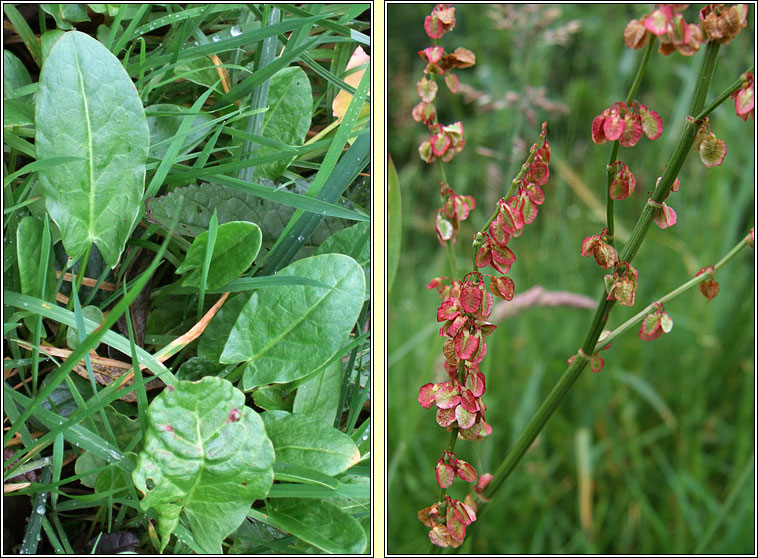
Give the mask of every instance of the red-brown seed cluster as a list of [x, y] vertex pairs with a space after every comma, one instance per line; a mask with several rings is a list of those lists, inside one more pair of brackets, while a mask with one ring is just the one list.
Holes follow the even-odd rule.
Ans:
[[649, 341], [657, 339], [661, 333], [669, 333], [673, 326], [673, 321], [666, 312], [664, 306], [660, 303], [656, 302], [654, 311], [649, 314], [643, 319], [639, 333], [640, 340]]
[[473, 508], [467, 504], [446, 495], [443, 502], [438, 502], [418, 512], [418, 518], [423, 524], [431, 529], [429, 536], [433, 544], [442, 547], [449, 547], [457, 548], [462, 544], [465, 538], [466, 527], [476, 520], [476, 514]]
[[741, 75], [742, 81], [742, 87], [731, 95], [731, 99], [735, 101], [735, 106], [736, 114], [745, 121], [750, 117], [754, 118], [754, 76], [752, 71]]
[[592, 138], [594, 143], [602, 144], [609, 140], [613, 141], [618, 140], [621, 146], [628, 147], [634, 146], [641, 138], [644, 133], [651, 141], [660, 137], [663, 128], [662, 119], [658, 113], [642, 104], [633, 101], [628, 105], [621, 101], [613, 104], [593, 120], [592, 127]]
[[624, 306], [633, 306], [635, 298], [635, 293], [638, 286], [638, 273], [636, 269], [627, 262], [621, 262], [618, 263], [612, 274], [604, 276], [607, 293], [607, 300], [614, 300]]
[[544, 203], [545, 197], [541, 187], [547, 183], [549, 176], [550, 146], [546, 138], [546, 123], [543, 123], [539, 140], [531, 148], [529, 157], [522, 167], [521, 177], [517, 182], [517, 190], [507, 201], [503, 197], [498, 202], [499, 210], [497, 216], [491, 223], [483, 238], [475, 260], [476, 266], [480, 268], [489, 265], [501, 273], [507, 273], [517, 258], [507, 245], [512, 237], [522, 235], [524, 224], [532, 224], [538, 213], [538, 206]]
[[[710, 279], [702, 281], [698, 286], [700, 291], [706, 298], [708, 302], [709, 302], [718, 295], [720, 288], [719, 283], [714, 280], [712, 274]], [[708, 266], [700, 269], [696, 275], [697, 276], [707, 273], [713, 274], [714, 270], [714, 266]]]

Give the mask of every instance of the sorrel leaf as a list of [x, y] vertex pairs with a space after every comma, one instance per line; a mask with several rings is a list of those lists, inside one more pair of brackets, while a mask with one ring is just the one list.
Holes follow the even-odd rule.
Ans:
[[297, 261], [280, 271], [277, 276], [294, 276], [316, 280], [328, 286], [291, 285], [254, 292], [246, 303], [229, 335], [220, 359], [222, 363], [246, 362], [243, 378], [243, 387], [246, 391], [258, 386], [270, 383], [286, 383], [305, 376], [319, 368], [342, 346], [353, 326], [363, 305], [365, 282], [363, 271], [358, 263], [350, 257], [339, 254], [325, 254]]
[[288, 531], [298, 538], [314, 546], [323, 552], [338, 554], [359, 554], [365, 551], [367, 543], [366, 535], [358, 520], [341, 510], [335, 505], [327, 501], [295, 498], [271, 499], [268, 509], [269, 518], [278, 528]]
[[[167, 104], [156, 104], [145, 108], [148, 114], [147, 119], [150, 135], [150, 156], [161, 160], [166, 154], [172, 139], [177, 133], [180, 126], [190, 109], [181, 105]], [[196, 115], [191, 125], [192, 130], [185, 138], [180, 153], [187, 153], [203, 139], [209, 129], [207, 125], [213, 118], [210, 114], [202, 112]]]
[[241, 524], [254, 500], [265, 498], [273, 481], [274, 452], [260, 416], [245, 404], [245, 396], [229, 382], [217, 377], [207, 377], [197, 382], [178, 382], [158, 395], [148, 408], [147, 415], [149, 423], [145, 438], [145, 447], [140, 453], [132, 477], [138, 489], [145, 495], [140, 505], [146, 511], [153, 507], [159, 515], [158, 529], [161, 539], [161, 552], [178, 525], [180, 514], [184, 513], [196, 542], [207, 553], [221, 554], [221, 541]]
[[56, 42], [42, 67], [35, 114], [37, 158], [41, 160], [54, 157], [73, 156], [84, 158], [39, 172], [46, 206], [51, 217], [61, 229], [63, 243], [69, 256], [77, 260], [94, 241], [110, 268], [116, 265], [138, 217], [145, 178], [145, 162], [149, 146], [149, 134], [144, 110], [135, 87], [119, 61], [98, 41], [80, 32], [68, 32]]
[[334, 422], [339, 404], [341, 386], [343, 378], [342, 360], [336, 360], [313, 378], [302, 384], [298, 387], [294, 400], [292, 409], [294, 413], [302, 414], [325, 421], [331, 426]]
[[[287, 145], [298, 146], [302, 145], [311, 123], [311, 117], [313, 97], [309, 80], [304, 71], [299, 67], [287, 67], [274, 74], [271, 79], [268, 100], [269, 109], [265, 114], [261, 136], [279, 141]], [[261, 165], [256, 168], [259, 175], [272, 179], [279, 177], [286, 169], [295, 157]], [[259, 145], [256, 151], [256, 156], [261, 156], [281, 151], [267, 146]]]
[[[208, 273], [207, 282], [207, 288], [213, 289], [222, 286], [238, 277], [250, 266], [260, 250], [262, 234], [257, 224], [241, 221], [234, 221], [219, 226]], [[197, 236], [188, 250], [186, 257], [180, 267], [176, 269], [176, 273], [181, 274], [190, 272], [181, 285], [200, 287], [202, 268], [208, 243], [209, 232], [206, 231]]]
[[272, 442], [278, 459], [290, 463], [315, 470], [327, 475], [333, 476], [343, 472], [360, 461], [360, 453], [352, 438], [334, 427], [325, 425], [323, 421], [300, 414], [291, 414], [284, 411], [269, 411], [262, 414], [268, 435]]

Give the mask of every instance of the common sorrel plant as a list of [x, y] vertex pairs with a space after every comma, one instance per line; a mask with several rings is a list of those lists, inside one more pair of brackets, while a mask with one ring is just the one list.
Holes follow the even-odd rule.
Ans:
[[6, 30], [4, 61], [4, 455], [5, 521], [4, 553], [295, 553], [320, 552], [354, 554], [370, 552], [370, 478], [369, 159], [370, 14], [368, 5], [94, 4], [4, 5]]
[[[533, 164], [550, 158], [544, 135], [540, 137], [496, 212], [473, 238], [470, 270], [462, 270], [452, 246], [468, 248], [465, 218], [472, 222], [483, 204], [476, 198], [477, 186], [467, 181], [448, 184], [449, 171], [476, 145], [476, 136], [471, 134], [468, 121], [462, 118], [466, 148], [448, 163], [438, 162], [454, 142], [439, 137], [447, 122], [436, 107], [429, 108], [423, 94], [433, 89], [439, 97], [444, 88], [431, 86], [429, 77], [422, 79], [416, 91], [422, 98], [413, 113], [414, 120], [425, 122], [431, 136], [419, 150], [423, 160], [438, 166], [425, 174], [437, 174], [441, 183], [442, 208], [437, 211], [436, 230], [438, 241], [445, 244], [450, 271], [428, 284], [439, 291], [443, 300], [437, 311], [437, 322], [441, 322], [442, 350], [447, 377], [421, 386], [418, 400], [423, 408], [435, 407], [437, 423], [451, 432], [448, 443], [433, 456], [439, 494], [418, 513], [433, 545], [458, 547], [486, 524], [493, 496], [508, 489], [505, 481], [529, 449], [539, 444], [538, 435], [587, 364], [597, 373], [609, 362], [619, 366], [613, 353], [618, 350], [618, 335], [634, 327], [642, 340], [650, 341], [678, 330], [672, 326], [687, 314], [672, 312], [672, 300], [697, 284], [708, 297], [717, 290], [709, 282], [752, 238], [751, 224], [742, 222], [741, 240], [720, 261], [665, 295], [645, 284], [650, 260], [634, 261], [653, 221], [668, 235], [675, 234], [686, 218], [672, 210], [669, 193], [679, 191], [679, 197], [700, 180], [697, 173], [683, 172], [684, 160], [691, 150], [697, 150], [703, 171], [729, 162], [724, 141], [706, 117], [715, 118], [714, 110], [729, 97], [735, 100], [737, 117], [751, 113], [751, 73], [746, 71], [749, 61], [731, 77], [732, 83], [710, 101], [707, 95], [721, 43], [740, 40], [729, 22], [723, 24], [720, 39], [707, 31], [705, 23], [696, 23], [697, 32], [687, 26], [681, 7], [657, 6], [648, 16], [640, 18], [644, 31], [633, 46], [644, 47], [637, 72], [624, 99], [596, 99], [595, 115], [584, 121], [585, 136], [596, 144], [610, 143], [610, 156], [605, 166], [602, 194], [607, 199], [604, 223], [592, 231], [584, 222], [586, 241], [575, 244], [573, 258], [581, 255], [592, 256], [605, 272], [605, 288], [582, 346], [575, 340], [569, 367], [530, 419], [521, 413], [516, 444], [499, 465], [479, 467], [479, 454], [502, 456], [500, 448], [478, 450], [473, 460], [464, 455], [465, 450], [458, 438], [477, 438], [486, 435], [483, 448], [500, 427], [511, 429], [511, 424], [493, 421], [490, 393], [496, 382], [510, 383], [510, 358], [489, 363], [494, 346], [507, 341], [490, 321], [493, 290], [500, 292], [501, 275], [518, 269], [520, 250], [511, 239], [522, 228], [518, 224], [531, 221], [528, 211], [514, 217], [509, 211], [520, 206], [513, 201], [514, 194], [528, 210], [544, 200]], [[681, 117], [682, 136], [667, 162], [655, 163], [656, 155], [672, 134], [671, 109], [656, 102], [656, 91], [645, 91], [645, 75], [655, 47], [689, 64], [697, 52], [700, 67], [692, 89], [684, 93], [689, 110]], [[615, 329], [605, 331], [609, 316], [615, 305], [641, 307], [640, 299], [656, 296], [649, 305]], [[738, 14], [738, 28], [743, 29], [743, 7], [710, 6], [699, 12], [703, 22], [712, 13], [726, 21]], [[441, 38], [439, 43], [421, 50], [441, 61], [446, 51], [456, 45], [454, 27], [449, 34]], [[628, 215], [630, 210], [613, 205], [635, 204], [639, 219], [630, 236], [623, 231], [616, 214]], [[554, 255], [549, 262], [567, 274], [567, 257]], [[711, 529], [696, 541], [699, 548], [707, 544], [714, 534]], [[449, 6], [437, 6], [429, 17], [452, 12]], [[644, 389], [658, 380], [641, 371]], [[514, 548], [506, 543], [482, 543], [491, 549]], [[467, 552], [485, 552], [476, 542], [463, 548]], [[499, 274], [488, 277], [481, 272], [484, 266], [492, 266]], [[507, 506], [523, 512], [518, 499], [509, 498]], [[552, 158], [565, 166], [565, 160], [553, 145]], [[590, 529], [592, 516], [582, 515], [582, 527]], [[456, 485], [480, 481], [463, 493]], [[723, 108], [717, 112], [720, 129], [727, 115]], [[415, 492], [429, 493], [420, 477]], [[548, 185], [548, 205], [555, 189], [553, 183]], [[743, 470], [749, 471], [753, 464], [742, 459]], [[536, 534], [541, 529], [535, 517], [531, 521]], [[518, 330], [509, 328], [508, 337], [519, 337]], [[425, 73], [433, 71], [427, 54]], [[508, 295], [513, 297], [514, 284], [508, 282]], [[511, 409], [504, 409], [499, 416], [511, 417]], [[436, 119], [419, 118], [419, 114], [434, 114]], [[666, 59], [656, 55], [656, 64], [666, 64]], [[646, 150], [654, 155], [645, 157], [635, 153]], [[660, 246], [649, 245], [648, 250], [660, 252]], [[390, 454], [390, 475], [396, 455]], [[586, 449], [585, 435], [577, 438]], [[538, 249], [550, 253], [550, 244]], [[477, 67], [483, 60], [477, 50]], [[419, 459], [420, 450], [416, 446], [414, 456]], [[418, 343], [420, 335], [408, 340], [412, 342]], [[624, 42], [621, 31], [615, 40]], [[583, 491], [582, 506], [587, 506]]]

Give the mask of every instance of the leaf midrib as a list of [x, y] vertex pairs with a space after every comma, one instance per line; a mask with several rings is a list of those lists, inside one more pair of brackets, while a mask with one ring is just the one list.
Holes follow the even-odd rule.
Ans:
[[[348, 276], [350, 272], [349, 271], [343, 275], [334, 286], [327, 290], [325, 294], [297, 320], [293, 322], [290, 326], [281, 331], [278, 336], [274, 338], [255, 355], [251, 358], [247, 360], [248, 364], [254, 362], [260, 358], [274, 346], [280, 342], [285, 336], [303, 322], [323, 301], [333, 290], [342, 290], [338, 289]], [[304, 286], [305, 289], [310, 287]]]
[[93, 230], [95, 206], [94, 171], [93, 164], [93, 153], [91, 121], [85, 88], [84, 89], [83, 77], [78, 54], [78, 49], [75, 42], [75, 54], [74, 59], [78, 77], [85, 116], [85, 122], [87, 130], [88, 159], [89, 181], [89, 209], [88, 232], [88, 237], [92, 242], [96, 237]]

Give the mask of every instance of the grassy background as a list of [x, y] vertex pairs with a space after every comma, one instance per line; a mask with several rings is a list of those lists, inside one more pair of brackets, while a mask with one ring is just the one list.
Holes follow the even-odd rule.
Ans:
[[[480, 520], [470, 526], [463, 553], [751, 553], [754, 547], [754, 252], [748, 248], [716, 275], [722, 291], [710, 304], [694, 289], [666, 305], [675, 328], [654, 342], [643, 342], [630, 331], [603, 354], [607, 366], [598, 374], [584, 373]], [[578, 253], [582, 238], [600, 232], [605, 220], [605, 171], [610, 145], [594, 146], [590, 133], [592, 118], [626, 94], [643, 53], [622, 46], [625, 23], [653, 6], [566, 5], [535, 8], [458, 5], [456, 29], [441, 40], [447, 51], [462, 46], [475, 51], [477, 66], [457, 72], [463, 84], [480, 93], [478, 103], [440, 89], [440, 122], [463, 121], [468, 146], [445, 168], [450, 184], [458, 193], [475, 195], [478, 206], [461, 228], [457, 261], [470, 261], [467, 240], [489, 215], [524, 158], [511, 156], [514, 139], [522, 138], [527, 148], [536, 140], [540, 123], [546, 119], [553, 156], [545, 203], [525, 234], [509, 244], [518, 257], [511, 274], [520, 293], [535, 285], [587, 295], [596, 301], [602, 290], [602, 270]], [[427, 529], [415, 518], [418, 510], [433, 503], [439, 494], [433, 468], [449, 436], [416, 401], [421, 384], [442, 380], [441, 340], [434, 317], [440, 298], [423, 287], [434, 276], [450, 274], [444, 249], [437, 244], [433, 227], [439, 199], [437, 169], [424, 164], [415, 153], [427, 130], [409, 117], [424, 64], [416, 52], [431, 43], [421, 26], [434, 5], [388, 5], [388, 145], [399, 175], [403, 205], [402, 256], [389, 300], [388, 355], [388, 552], [428, 553]], [[755, 122], [738, 119], [729, 100], [711, 115], [712, 130], [728, 144], [724, 165], [707, 170], [693, 153], [680, 172], [682, 188], [668, 199], [678, 214], [677, 226], [665, 231], [653, 226], [634, 262], [641, 276], [636, 308], [615, 307], [608, 324], [612, 329], [725, 254], [754, 224]], [[495, 433], [482, 443], [458, 443], [458, 456], [472, 463], [479, 473], [495, 470], [584, 339], [593, 311], [572, 308], [534, 308], [498, 324], [481, 367], [487, 376], [487, 418]], [[622, 148], [619, 154], [638, 178], [635, 195], [615, 206], [621, 248], [679, 137], [703, 50], [693, 57], [653, 55], [636, 98], [662, 115], [665, 133], [655, 143], [643, 138], [634, 149]], [[722, 49], [709, 100], [754, 63], [753, 9], [747, 29]], [[542, 87], [548, 103], [506, 106], [508, 92], [522, 93]], [[461, 499], [469, 487], [457, 479], [449, 494]], [[547, 40], [559, 27], [568, 32], [564, 45]], [[685, 11], [687, 21], [697, 21], [697, 7]], [[598, 201], [599, 212], [593, 209], [586, 194]]]

